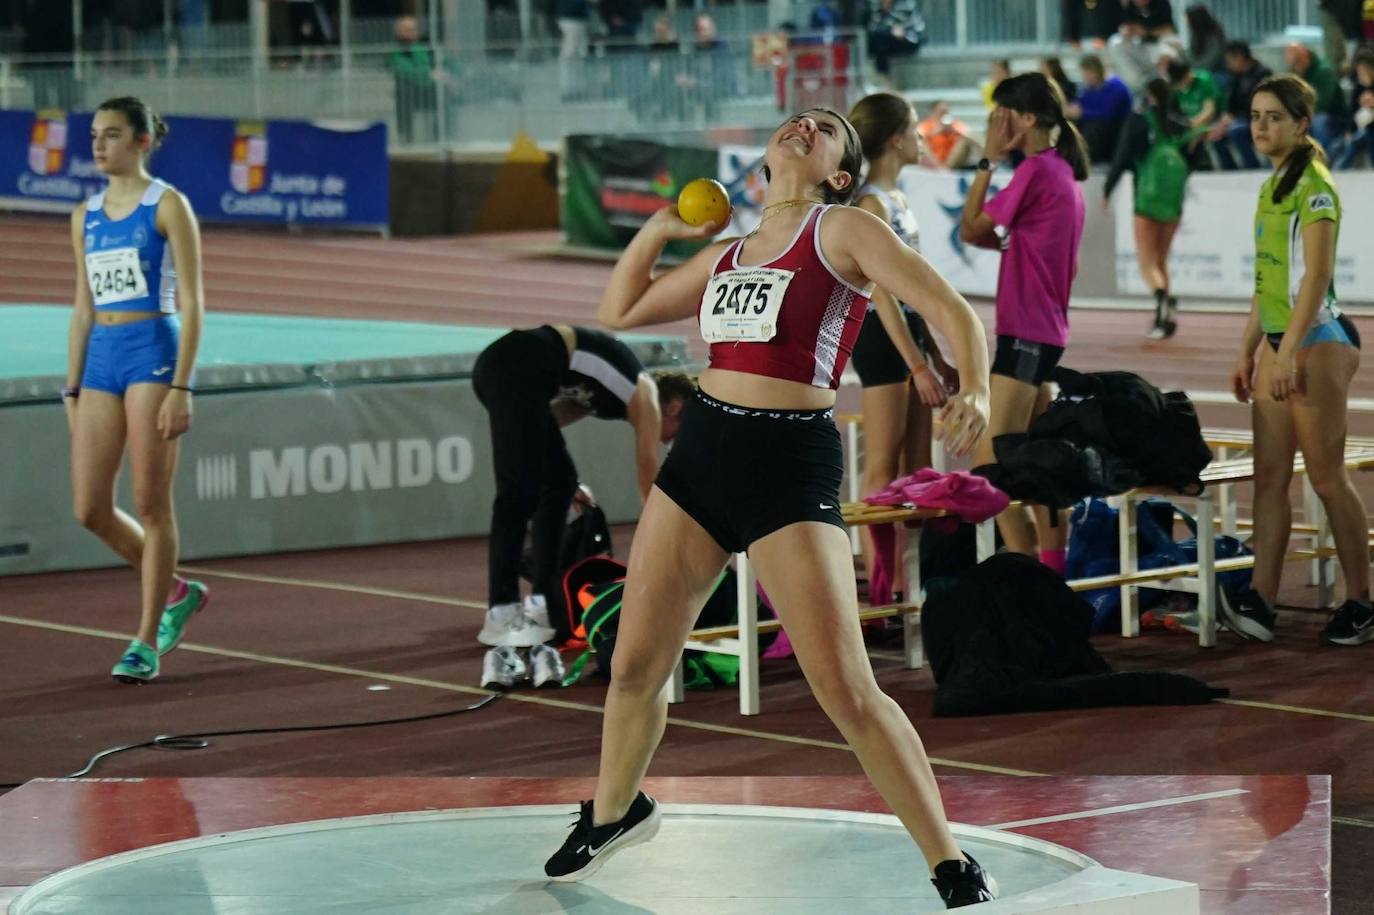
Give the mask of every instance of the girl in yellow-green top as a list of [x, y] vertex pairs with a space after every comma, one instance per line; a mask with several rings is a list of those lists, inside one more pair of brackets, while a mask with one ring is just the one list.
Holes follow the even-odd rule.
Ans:
[[1256, 150], [1272, 160], [1276, 173], [1262, 186], [1255, 222], [1255, 294], [1240, 353], [1231, 380], [1236, 399], [1252, 403], [1255, 461], [1254, 546], [1255, 560], [1252, 588], [1240, 593], [1221, 592], [1218, 604], [1222, 620], [1238, 635], [1271, 642], [1276, 616], [1271, 608], [1278, 590], [1291, 522], [1289, 491], [1295, 447], [1301, 447], [1310, 481], [1328, 515], [1346, 585], [1346, 602], [1333, 614], [1320, 637], [1327, 644], [1356, 645], [1374, 638], [1374, 612], [1369, 603], [1369, 550], [1365, 508], [1344, 467], [1347, 392], [1360, 360], [1360, 340], [1354, 324], [1337, 309], [1333, 272], [1342, 206], [1321, 149], [1309, 134], [1315, 103], [1313, 88], [1295, 75], [1269, 77], [1258, 85], [1251, 98], [1251, 131]]

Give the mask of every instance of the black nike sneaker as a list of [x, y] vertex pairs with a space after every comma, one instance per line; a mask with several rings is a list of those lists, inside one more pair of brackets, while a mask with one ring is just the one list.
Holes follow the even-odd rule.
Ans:
[[1262, 597], [1252, 589], [1246, 589], [1238, 593], [1233, 593], [1219, 585], [1217, 589], [1217, 610], [1220, 621], [1225, 623], [1229, 629], [1244, 638], [1266, 642], [1273, 642], [1277, 615]]
[[947, 909], [962, 907], [995, 900], [999, 889], [994, 879], [984, 871], [972, 856], [964, 853], [965, 860], [947, 860], [936, 865], [932, 881]]
[[582, 801], [577, 819], [562, 847], [545, 864], [546, 875], [554, 881], [567, 882], [579, 881], [593, 875], [613, 853], [625, 848], [645, 842], [654, 837], [659, 829], [662, 815], [658, 804], [641, 790], [623, 818], [615, 822], [597, 826], [593, 819], [593, 801]]
[[1355, 646], [1374, 639], [1374, 607], [1354, 600], [1348, 600], [1334, 612], [1320, 636], [1322, 642], [1336, 645]]

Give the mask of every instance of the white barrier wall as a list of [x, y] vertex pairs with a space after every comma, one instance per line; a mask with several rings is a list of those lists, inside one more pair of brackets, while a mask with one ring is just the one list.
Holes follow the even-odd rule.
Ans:
[[[1267, 178], [1268, 172], [1202, 173], [1190, 178], [1183, 217], [1169, 258], [1173, 291], [1182, 295], [1248, 299], [1253, 290], [1254, 216], [1260, 187]], [[1374, 172], [1338, 172], [1335, 176], [1344, 211], [1338, 244], [1335, 282], [1338, 298], [1345, 301], [1374, 302], [1374, 192]], [[1115, 214], [1118, 287], [1123, 294], [1149, 294], [1138, 273], [1132, 230], [1131, 182], [1124, 179], [1114, 199]]]

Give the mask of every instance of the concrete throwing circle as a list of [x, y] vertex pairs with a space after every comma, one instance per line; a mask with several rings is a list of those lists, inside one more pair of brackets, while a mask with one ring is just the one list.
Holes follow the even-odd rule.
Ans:
[[[551, 884], [543, 878], [542, 863], [562, 842], [574, 817], [569, 806], [527, 806], [420, 812], [338, 819], [247, 830], [166, 844], [104, 858], [59, 872], [30, 887], [12, 904], [11, 915], [239, 915], [345, 915], [430, 915], [479, 912], [512, 915], [555, 912], [750, 915], [775, 912], [802, 915], [943, 911], [915, 844], [894, 816], [822, 809], [665, 804], [662, 830], [652, 842], [624, 850], [584, 884]], [[961, 845], [996, 876], [1004, 898], [1049, 887], [1095, 866], [1091, 859], [1047, 842], [973, 827], [955, 826]]]

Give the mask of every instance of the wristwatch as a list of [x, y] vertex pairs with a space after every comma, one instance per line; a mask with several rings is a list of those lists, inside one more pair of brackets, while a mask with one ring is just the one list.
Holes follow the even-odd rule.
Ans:
[[79, 386], [69, 386], [63, 386], [61, 390], [61, 396], [64, 400], [69, 398], [74, 399], [78, 397], [80, 389]]
[[990, 172], [993, 170], [993, 166], [991, 162], [988, 158], [984, 157], [979, 160], [976, 167], [978, 170]]

